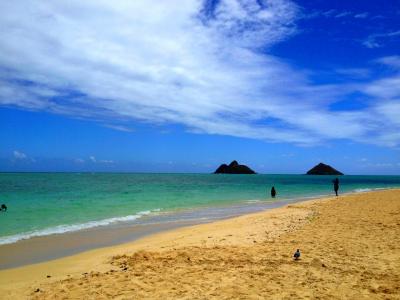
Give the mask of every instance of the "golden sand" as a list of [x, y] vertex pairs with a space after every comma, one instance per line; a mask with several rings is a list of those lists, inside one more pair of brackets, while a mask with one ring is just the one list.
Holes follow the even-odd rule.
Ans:
[[[400, 299], [400, 190], [384, 191], [356, 194], [298, 203], [281, 208], [222, 221], [178, 229], [170, 232], [158, 234], [135, 242], [114, 247], [100, 249], [53, 261], [0, 272], [0, 298], [7, 299], [205, 299]], [[294, 261], [292, 255], [298, 247], [302, 252], [301, 260]]]

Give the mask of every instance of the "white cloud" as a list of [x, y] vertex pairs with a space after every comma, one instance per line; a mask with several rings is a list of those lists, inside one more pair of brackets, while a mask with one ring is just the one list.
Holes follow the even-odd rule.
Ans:
[[377, 62], [384, 64], [390, 67], [391, 67], [396, 70], [396, 69], [400, 70], [400, 56], [396, 55], [392, 56], [389, 56], [383, 57], [377, 60]]
[[112, 164], [115, 162], [112, 160], [100, 160], [101, 163], [108, 164]]
[[[89, 158], [88, 158], [90, 162], [95, 163], [108, 164], [112, 164], [115, 162], [112, 160], [98, 160], [95, 156], [91, 155], [93, 156], [89, 156]], [[81, 163], [82, 163], [85, 161], [81, 159], [77, 159], [74, 161]]]
[[372, 82], [367, 86], [365, 88], [364, 92], [370, 95], [380, 98], [388, 99], [393, 98], [400, 98], [400, 76], [393, 76], [377, 80]]
[[28, 163], [28, 164], [32, 163], [36, 163], [36, 159], [33, 158], [28, 156], [28, 155], [20, 151], [16, 150], [14, 150], [13, 153], [13, 158], [10, 160], [13, 162]]
[[17, 160], [24, 160], [28, 159], [28, 157], [25, 153], [15, 150], [14, 149], [13, 154], [14, 158]]
[[376, 41], [376, 37], [372, 35], [373, 36], [370, 36], [362, 42], [363, 45], [368, 48], [378, 48], [382, 46], [381, 44]]
[[375, 163], [374, 166], [377, 167], [382, 167], [384, 168], [389, 167], [393, 167], [393, 164], [391, 163]]
[[335, 18], [342, 18], [353, 14], [351, 13], [353, 12], [345, 11], [340, 13], [336, 15], [335, 14]]
[[364, 13], [355, 14], [354, 17], [357, 18], [363, 19], [368, 17], [369, 15], [369, 13], [368, 12], [364, 12]]
[[350, 11], [341, 11], [334, 9], [329, 9], [331, 10], [321, 11], [314, 11], [306, 16], [308, 18], [313, 18], [322, 16], [328, 18], [336, 18], [353, 17], [359, 19], [363, 19], [368, 17], [370, 13], [366, 12], [361, 13], [357, 13]]
[[[367, 85], [315, 85], [308, 79], [306, 71], [297, 70], [280, 59], [264, 52], [270, 47], [296, 33], [296, 21], [301, 11], [293, 2], [286, 0], [221, 0], [212, 11], [204, 8], [201, 0], [139, 1], [79, 1], [75, 0], [30, 2], [16, 0], [0, 2], [0, 38], [2, 42], [0, 55], [0, 104], [100, 120], [101, 124], [119, 130], [130, 130], [124, 126], [114, 125], [120, 120], [135, 120], [160, 125], [168, 123], [182, 124], [191, 132], [226, 135], [278, 142], [289, 142], [304, 145], [317, 143], [327, 139], [343, 138], [376, 143], [393, 143], [393, 138], [380, 134], [384, 121], [376, 121], [372, 112], [380, 110], [371, 107], [362, 111], [331, 111], [329, 106], [357, 90], [372, 97], [381, 97], [384, 91], [379, 87], [396, 78], [388, 78]], [[337, 11], [332, 10], [325, 15], [338, 15]], [[89, 160], [96, 163], [96, 158], [92, 155]], [[368, 139], [372, 135], [376, 136], [374, 140]]]
[[128, 127], [122, 125], [108, 124], [103, 124], [104, 127], [110, 128], [118, 131], [129, 132], [133, 132], [134, 130]]
[[339, 12], [335, 9], [329, 9], [331, 10], [324, 11], [323, 10], [322, 15], [326, 17], [330, 17], [334, 16]]
[[395, 38], [399, 36], [400, 36], [400, 30], [396, 31], [393, 31], [384, 33], [374, 34], [369, 35], [366, 39], [362, 42], [365, 47], [370, 48], [379, 48], [383, 46], [384, 45], [384, 41], [390, 38]]
[[394, 124], [395, 125], [400, 126], [400, 101], [398, 100], [396, 101], [387, 101], [383, 102], [376, 106], [376, 109], [380, 115], [383, 115], [386, 122], [390, 122]]
[[355, 79], [362, 78], [366, 78], [370, 76], [371, 75], [371, 71], [369, 69], [363, 68], [348, 68], [344, 69], [344, 68], [334, 70], [340, 75], [344, 75], [350, 78], [357, 78]]

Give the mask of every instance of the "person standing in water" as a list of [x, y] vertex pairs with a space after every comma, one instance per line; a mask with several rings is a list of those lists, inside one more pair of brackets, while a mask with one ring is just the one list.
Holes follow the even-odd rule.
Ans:
[[333, 180], [334, 189], [336, 196], [338, 196], [339, 184], [339, 179], [337, 178]]
[[271, 189], [271, 197], [274, 198], [275, 198], [276, 194], [276, 189], [275, 191], [274, 185]]

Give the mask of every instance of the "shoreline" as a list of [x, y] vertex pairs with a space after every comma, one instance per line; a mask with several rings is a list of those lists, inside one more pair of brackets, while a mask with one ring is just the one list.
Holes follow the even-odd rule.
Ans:
[[[299, 202], [278, 208], [215, 222], [176, 229], [148, 236], [127, 244], [92, 250], [53, 261], [0, 271], [0, 290], [6, 299], [32, 298], [49, 299], [62, 292], [73, 297], [90, 295], [95, 298], [96, 293], [104, 292], [103, 298], [115, 297], [117, 291], [124, 290], [123, 295], [150, 296], [158, 298], [163, 296], [178, 297], [176, 286], [185, 289], [185, 294], [198, 298], [190, 285], [180, 287], [186, 276], [194, 276], [189, 283], [206, 293], [214, 292], [218, 295], [228, 297], [230, 290], [220, 290], [216, 285], [234, 287], [244, 293], [250, 292], [258, 296], [278, 291], [289, 297], [309, 295], [310, 291], [316, 291], [327, 298], [355, 297], [361, 299], [382, 297], [383, 293], [389, 299], [397, 299], [393, 295], [400, 291], [400, 254], [399, 241], [400, 215], [399, 188], [381, 191], [367, 192]], [[292, 251], [300, 247], [305, 254], [299, 264], [294, 264], [290, 256]], [[226, 282], [226, 277], [247, 280], [248, 274], [250, 282], [238, 286], [238, 282]], [[199, 277], [194, 273], [205, 268], [206, 273]], [[213, 258], [219, 259], [210, 265], [203, 263]], [[135, 287], [128, 292], [125, 288], [128, 283]], [[268, 287], [261, 281], [271, 277]], [[83, 288], [99, 285], [101, 290]], [[224, 261], [224, 266], [221, 270], [215, 266]], [[323, 275], [325, 279], [321, 281], [315, 279]], [[298, 283], [293, 285], [290, 277]], [[261, 263], [253, 264], [258, 258]], [[241, 275], [235, 278], [236, 271]], [[207, 282], [204, 287], [200, 282]], [[342, 285], [338, 291], [337, 284]], [[238, 259], [239, 265], [234, 262]]]
[[[275, 202], [259, 200], [245, 200], [239, 203], [190, 209], [184, 209], [179, 211], [169, 212], [166, 215], [178, 217], [168, 221], [162, 221], [155, 219], [155, 222], [145, 223], [128, 223], [112, 224], [83, 229], [67, 232], [36, 236], [26, 239], [19, 240], [12, 243], [0, 245], [0, 270], [4, 270], [54, 260], [92, 250], [133, 242], [144, 237], [183, 227], [211, 223], [218, 221], [254, 213], [262, 212], [281, 207], [294, 203], [325, 198], [333, 197], [333, 195], [320, 195], [314, 196], [284, 199]], [[340, 195], [347, 195], [370, 192], [377, 190], [391, 190], [396, 188], [378, 188], [366, 190], [347, 192]], [[209, 211], [221, 209], [213, 218], [209, 218]], [[208, 218], [201, 218], [201, 212], [206, 212]], [[188, 212], [194, 214], [187, 216]]]
[[[171, 215], [187, 215], [187, 212], [193, 212], [194, 216], [164, 222], [148, 223], [140, 223], [132, 224], [126, 223], [119, 226], [111, 225], [85, 229], [69, 232], [34, 237], [17, 241], [13, 243], [0, 245], [0, 271], [53, 260], [62, 258], [88, 251], [133, 242], [139, 239], [156, 234], [180, 228], [202, 224], [206, 224], [250, 214], [266, 211], [284, 206], [290, 204], [315, 199], [319, 199], [319, 197], [312, 197], [308, 198], [298, 198], [273, 202], [265, 201], [260, 201], [256, 203], [242, 203], [236, 205], [207, 207], [201, 209], [183, 210], [180, 212], [172, 212]], [[223, 210], [216, 217], [198, 218], [198, 211], [208, 211], [218, 209]]]
[[[9, 213], [0, 218], [0, 222], [4, 229], [0, 241], [0, 245], [9, 244], [37, 236], [43, 236], [122, 224], [137, 224], [146, 219], [146, 215], [155, 215], [159, 210], [163, 212], [168, 211], [175, 212], [183, 208], [188, 209], [222, 205], [234, 205], [252, 200], [269, 201], [270, 197], [266, 187], [270, 185], [278, 186], [278, 199], [290, 200], [295, 199], [327, 197], [331, 195], [330, 176], [284, 175], [258, 175], [249, 177], [235, 176], [218, 176], [202, 174], [193, 174], [183, 177], [173, 173], [173, 177], [157, 176], [140, 178], [136, 176], [85, 176], [80, 179], [85, 185], [73, 187], [79, 177], [75, 176], [40, 176], [32, 178], [28, 176], [26, 190], [35, 191], [35, 186], [31, 183], [37, 181], [44, 185], [43, 195], [33, 192], [33, 196], [27, 195], [20, 189], [13, 190], [12, 187], [25, 177], [5, 177], [6, 182], [10, 181], [10, 195], [4, 194], [8, 188], [0, 194], [5, 195], [5, 199], [9, 198]], [[356, 192], [361, 188], [388, 188], [399, 187], [400, 176], [356, 176], [351, 175], [343, 177], [341, 192]], [[104, 196], [102, 190], [106, 190], [110, 180], [118, 184]], [[154, 189], [160, 180], [168, 183], [168, 188]], [[60, 199], [63, 209], [57, 209], [54, 205], [54, 199]], [[25, 219], [25, 222], [15, 222], [19, 218]], [[98, 205], [93, 200], [99, 198]], [[180, 180], [185, 180], [182, 186]], [[140, 186], [144, 181], [145, 187]], [[163, 201], [164, 195], [167, 201]]]

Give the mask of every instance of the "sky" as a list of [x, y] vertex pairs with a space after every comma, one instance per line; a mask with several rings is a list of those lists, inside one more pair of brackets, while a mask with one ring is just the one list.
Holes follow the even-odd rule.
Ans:
[[90, 0], [30, 1], [15, 0], [0, 2], [0, 171], [149, 172], [212, 172], [222, 163], [228, 163], [235, 159], [261, 173], [304, 173], [319, 162], [325, 162], [347, 174], [400, 174], [400, 1], [260, 0], [153, 0], [121, 1]]

